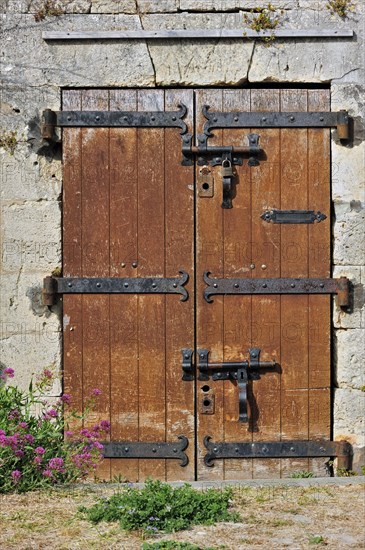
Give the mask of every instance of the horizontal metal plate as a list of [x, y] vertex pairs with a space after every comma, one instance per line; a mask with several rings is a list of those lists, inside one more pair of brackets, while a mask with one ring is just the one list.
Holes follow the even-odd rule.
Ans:
[[[204, 297], [207, 302], [212, 302], [210, 296], [215, 295], [248, 294], [338, 294], [343, 293], [348, 294], [349, 280], [344, 277], [337, 279], [323, 278], [325, 279], [305, 278], [249, 278], [245, 279], [241, 278], [209, 278], [210, 272], [204, 272], [204, 281], [208, 286], [204, 291]], [[342, 300], [341, 305], [346, 305], [346, 298]]]
[[54, 112], [49, 110], [43, 111], [43, 120], [46, 124], [51, 118], [53, 113], [53, 125], [61, 127], [176, 127], [181, 128], [181, 135], [187, 131], [187, 126], [183, 119], [187, 112], [186, 105], [179, 105], [180, 111], [143, 111], [139, 112], [135, 111], [58, 111]]
[[213, 128], [286, 128], [315, 127], [324, 128], [336, 127], [340, 124], [347, 125], [349, 120], [347, 111], [331, 112], [209, 112], [209, 106], [204, 105], [202, 109], [204, 115], [207, 120], [204, 126], [204, 133], [209, 134]]
[[312, 210], [276, 210], [274, 209], [266, 211], [260, 216], [263, 220], [267, 222], [271, 222], [275, 224], [312, 224], [315, 222], [320, 222], [328, 217], [319, 211], [316, 212]]
[[163, 459], [177, 459], [181, 460], [180, 466], [185, 467], [188, 463], [188, 457], [184, 451], [188, 447], [189, 441], [185, 436], [182, 435], [177, 437], [179, 441], [175, 442], [141, 442], [121, 441], [103, 442], [103, 457], [108, 458]]
[[181, 278], [114, 278], [77, 278], [47, 277], [44, 281], [44, 293], [50, 300], [54, 294], [154, 294], [182, 294], [181, 302], [188, 300], [188, 292], [184, 287], [190, 276], [184, 271], [180, 271]]
[[271, 442], [232, 442], [228, 443], [224, 442], [214, 443], [209, 435], [204, 438], [204, 444], [208, 452], [204, 458], [205, 464], [210, 467], [213, 466], [213, 461], [219, 459], [242, 458], [291, 458], [298, 457], [302, 458], [323, 457], [331, 457], [333, 456], [351, 459], [352, 453], [352, 447], [347, 441], [333, 441], [321, 440], [305, 441], [299, 440]]

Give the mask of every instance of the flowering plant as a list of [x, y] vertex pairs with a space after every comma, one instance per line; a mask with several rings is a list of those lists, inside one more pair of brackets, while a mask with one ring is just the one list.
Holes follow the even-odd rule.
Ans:
[[[63, 394], [54, 406], [48, 406], [44, 396], [45, 390], [51, 386], [55, 374], [49, 369], [45, 369], [34, 385], [32, 380], [27, 391], [22, 391], [16, 387], [4, 383], [10, 378], [14, 377], [14, 370], [6, 367], [0, 374], [0, 494], [16, 490], [20, 492], [37, 489], [54, 484], [77, 481], [86, 477], [90, 471], [94, 470], [102, 459], [103, 446], [100, 441], [109, 430], [110, 424], [106, 419], [88, 429], [69, 430], [68, 419], [77, 418], [80, 422], [85, 419], [94, 405], [94, 397], [102, 393], [97, 389], [93, 390], [83, 415], [79, 416], [68, 407], [72, 401], [70, 394]], [[36, 414], [37, 407], [41, 412]]]

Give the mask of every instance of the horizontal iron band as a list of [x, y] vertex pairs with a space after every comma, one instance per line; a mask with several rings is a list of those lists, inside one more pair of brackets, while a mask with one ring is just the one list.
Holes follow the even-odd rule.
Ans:
[[187, 126], [183, 119], [187, 112], [186, 105], [179, 105], [180, 111], [151, 111], [147, 112], [127, 111], [53, 111], [49, 109], [43, 111], [42, 118], [42, 137], [49, 139], [48, 134], [51, 126], [56, 127], [176, 127], [181, 128], [181, 135], [187, 131]]
[[198, 39], [221, 38], [237, 38], [241, 40], [253, 38], [268, 37], [275, 36], [275, 38], [301, 38], [305, 39], [312, 38], [350, 38], [354, 36], [354, 31], [346, 29], [322, 29], [318, 28], [310, 29], [280, 29], [272, 31], [255, 31], [251, 29], [209, 29], [204, 28], [200, 29], [142, 30], [127, 31], [129, 30], [105, 31], [46, 31], [42, 33], [43, 40], [85, 40], [140, 39], [184, 39], [193, 38]]
[[204, 297], [207, 302], [211, 302], [210, 296], [214, 295], [247, 294], [339, 294], [339, 305], [344, 306], [348, 306], [349, 281], [346, 277], [317, 279], [315, 278], [251, 278], [244, 279], [240, 278], [213, 278], [209, 277], [210, 272], [204, 272], [204, 280], [208, 286], [204, 291]]
[[188, 274], [180, 270], [181, 278], [115, 278], [76, 278], [46, 277], [44, 280], [44, 288], [43, 293], [45, 305], [53, 305], [55, 294], [157, 294], [182, 294], [181, 301], [186, 301], [188, 298], [188, 292], [184, 287], [189, 278]]
[[103, 456], [106, 458], [124, 458], [147, 459], [177, 459], [181, 461], [182, 468], [188, 464], [188, 457], [184, 451], [188, 446], [189, 442], [187, 438], [181, 435], [177, 437], [179, 441], [175, 442], [141, 442], [121, 441], [103, 442]]
[[328, 217], [319, 211], [316, 212], [312, 210], [279, 210], [273, 209], [264, 212], [260, 217], [267, 222], [271, 222], [275, 224], [312, 224], [315, 222], [320, 222], [326, 219]]
[[299, 457], [303, 458], [310, 457], [331, 457], [333, 456], [341, 458], [345, 468], [350, 464], [352, 453], [352, 447], [347, 441], [340, 441], [314, 440], [310, 441], [294, 440], [290, 441], [268, 442], [224, 442], [214, 443], [209, 435], [204, 438], [204, 444], [208, 452], [204, 457], [204, 461], [207, 466], [213, 466], [212, 461], [219, 459], [242, 458], [288, 458]]
[[233, 112], [209, 112], [209, 106], [204, 105], [202, 109], [204, 115], [207, 120], [204, 126], [204, 132], [209, 135], [211, 128], [287, 128], [314, 127], [325, 128], [336, 127], [339, 125], [347, 125], [349, 121], [348, 111], [330, 112]]

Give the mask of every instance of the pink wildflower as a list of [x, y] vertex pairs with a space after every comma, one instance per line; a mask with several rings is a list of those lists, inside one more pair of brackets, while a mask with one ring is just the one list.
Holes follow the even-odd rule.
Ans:
[[102, 393], [100, 389], [96, 388], [94, 388], [91, 393], [92, 396], [97, 396], [102, 394], [100, 393]]
[[62, 402], [67, 404], [70, 403], [71, 399], [71, 395], [66, 393], [62, 395], [60, 399]]
[[22, 475], [22, 474], [19, 470], [16, 470], [12, 471], [11, 475], [13, 479], [14, 483], [17, 483], [20, 479]]
[[55, 458], [50, 459], [48, 463], [48, 467], [50, 471], [51, 470], [57, 471], [62, 473], [65, 471], [63, 467], [64, 465], [64, 461], [63, 459], [58, 457], [53, 457]]
[[20, 422], [17, 427], [20, 429], [27, 429], [28, 427], [28, 426], [27, 422], [23, 421], [24, 422]]
[[53, 473], [49, 469], [45, 469], [47, 470], [44, 470], [42, 474], [44, 477], [53, 478]]
[[14, 376], [14, 369], [7, 367], [1, 373], [0, 377], [2, 380], [6, 380], [8, 378], [13, 378]]
[[24, 440], [28, 443], [32, 445], [34, 442], [34, 436], [31, 434], [27, 434], [24, 436]]
[[53, 378], [53, 374], [51, 370], [47, 369], [44, 369], [43, 373], [43, 377], [47, 379], [51, 379]]
[[58, 417], [58, 411], [56, 409], [52, 408], [50, 409], [48, 409], [44, 414], [44, 416], [45, 420], [49, 420], [49, 419]]
[[43, 447], [39, 446], [34, 449], [35, 454], [42, 455], [45, 453], [45, 449]]
[[14, 454], [16, 454], [14, 455], [20, 458], [23, 457], [25, 453], [24, 452], [23, 450], [19, 449], [17, 450], [16, 450]]
[[110, 428], [110, 422], [107, 420], [103, 420], [100, 422], [100, 426], [103, 432], [109, 432]]
[[39, 455], [35, 457], [33, 462], [38, 465], [40, 465], [42, 461], [42, 456], [39, 456]]

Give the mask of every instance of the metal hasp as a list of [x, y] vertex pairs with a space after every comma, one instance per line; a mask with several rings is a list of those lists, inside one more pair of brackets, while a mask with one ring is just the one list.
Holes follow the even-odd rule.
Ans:
[[204, 133], [211, 136], [211, 130], [215, 128], [317, 128], [327, 128], [336, 127], [339, 139], [344, 140], [349, 140], [349, 116], [347, 111], [343, 110], [336, 112], [232, 112], [209, 112], [209, 105], [205, 105], [202, 110], [207, 121], [204, 126]]
[[204, 280], [208, 287], [204, 291], [204, 297], [208, 304], [212, 302], [211, 295], [256, 294], [337, 294], [337, 302], [340, 307], [349, 307], [349, 296], [350, 282], [347, 277], [318, 279], [314, 278], [254, 278], [250, 279], [234, 278], [209, 278], [210, 272], [204, 272]]
[[54, 131], [55, 127], [159, 127], [163, 128], [168, 127], [176, 127], [181, 129], [181, 134], [187, 133], [187, 125], [183, 119], [187, 112], [187, 108], [184, 104], [179, 104], [179, 111], [111, 111], [54, 111], [47, 109], [42, 113], [41, 136], [47, 140], [52, 140], [54, 136]]
[[188, 298], [188, 292], [184, 287], [190, 276], [184, 271], [179, 271], [181, 278], [79, 278], [66, 278], [49, 276], [44, 279], [43, 283], [43, 304], [50, 306], [55, 304], [57, 294], [182, 294], [181, 301], [186, 301]]
[[333, 441], [319, 440], [305, 441], [295, 440], [291, 441], [265, 442], [248, 442], [214, 443], [209, 435], [204, 438], [204, 444], [208, 452], [204, 458], [205, 465], [209, 467], [214, 466], [213, 461], [219, 459], [254, 458], [296, 458], [337, 457], [338, 461], [338, 468], [351, 469], [353, 452], [352, 447], [347, 441]]
[[103, 456], [106, 458], [121, 458], [152, 459], [177, 459], [181, 460], [180, 466], [185, 467], [188, 463], [188, 457], [184, 451], [185, 451], [189, 443], [187, 437], [180, 435], [177, 442], [134, 442], [128, 441], [114, 442], [103, 442]]
[[257, 369], [272, 369], [277, 367], [276, 361], [261, 361], [259, 360], [261, 350], [258, 348], [250, 348], [249, 353], [250, 359], [246, 361], [228, 362], [216, 363], [208, 361], [209, 350], [205, 349], [201, 349], [197, 351], [199, 362], [199, 380], [203, 381], [208, 380], [211, 376], [214, 381], [225, 380], [237, 381], [239, 392], [239, 422], [244, 423], [248, 423], [247, 400], [247, 385], [250, 380], [260, 380], [260, 375]]
[[194, 350], [185, 348], [181, 350], [182, 354], [182, 367], [183, 373], [182, 380], [185, 381], [193, 381], [194, 379], [193, 362], [193, 351]]
[[260, 217], [267, 222], [271, 222], [275, 224], [312, 224], [315, 222], [320, 222], [326, 219], [328, 217], [319, 211], [316, 212], [312, 210], [274, 210], [265, 211]]

